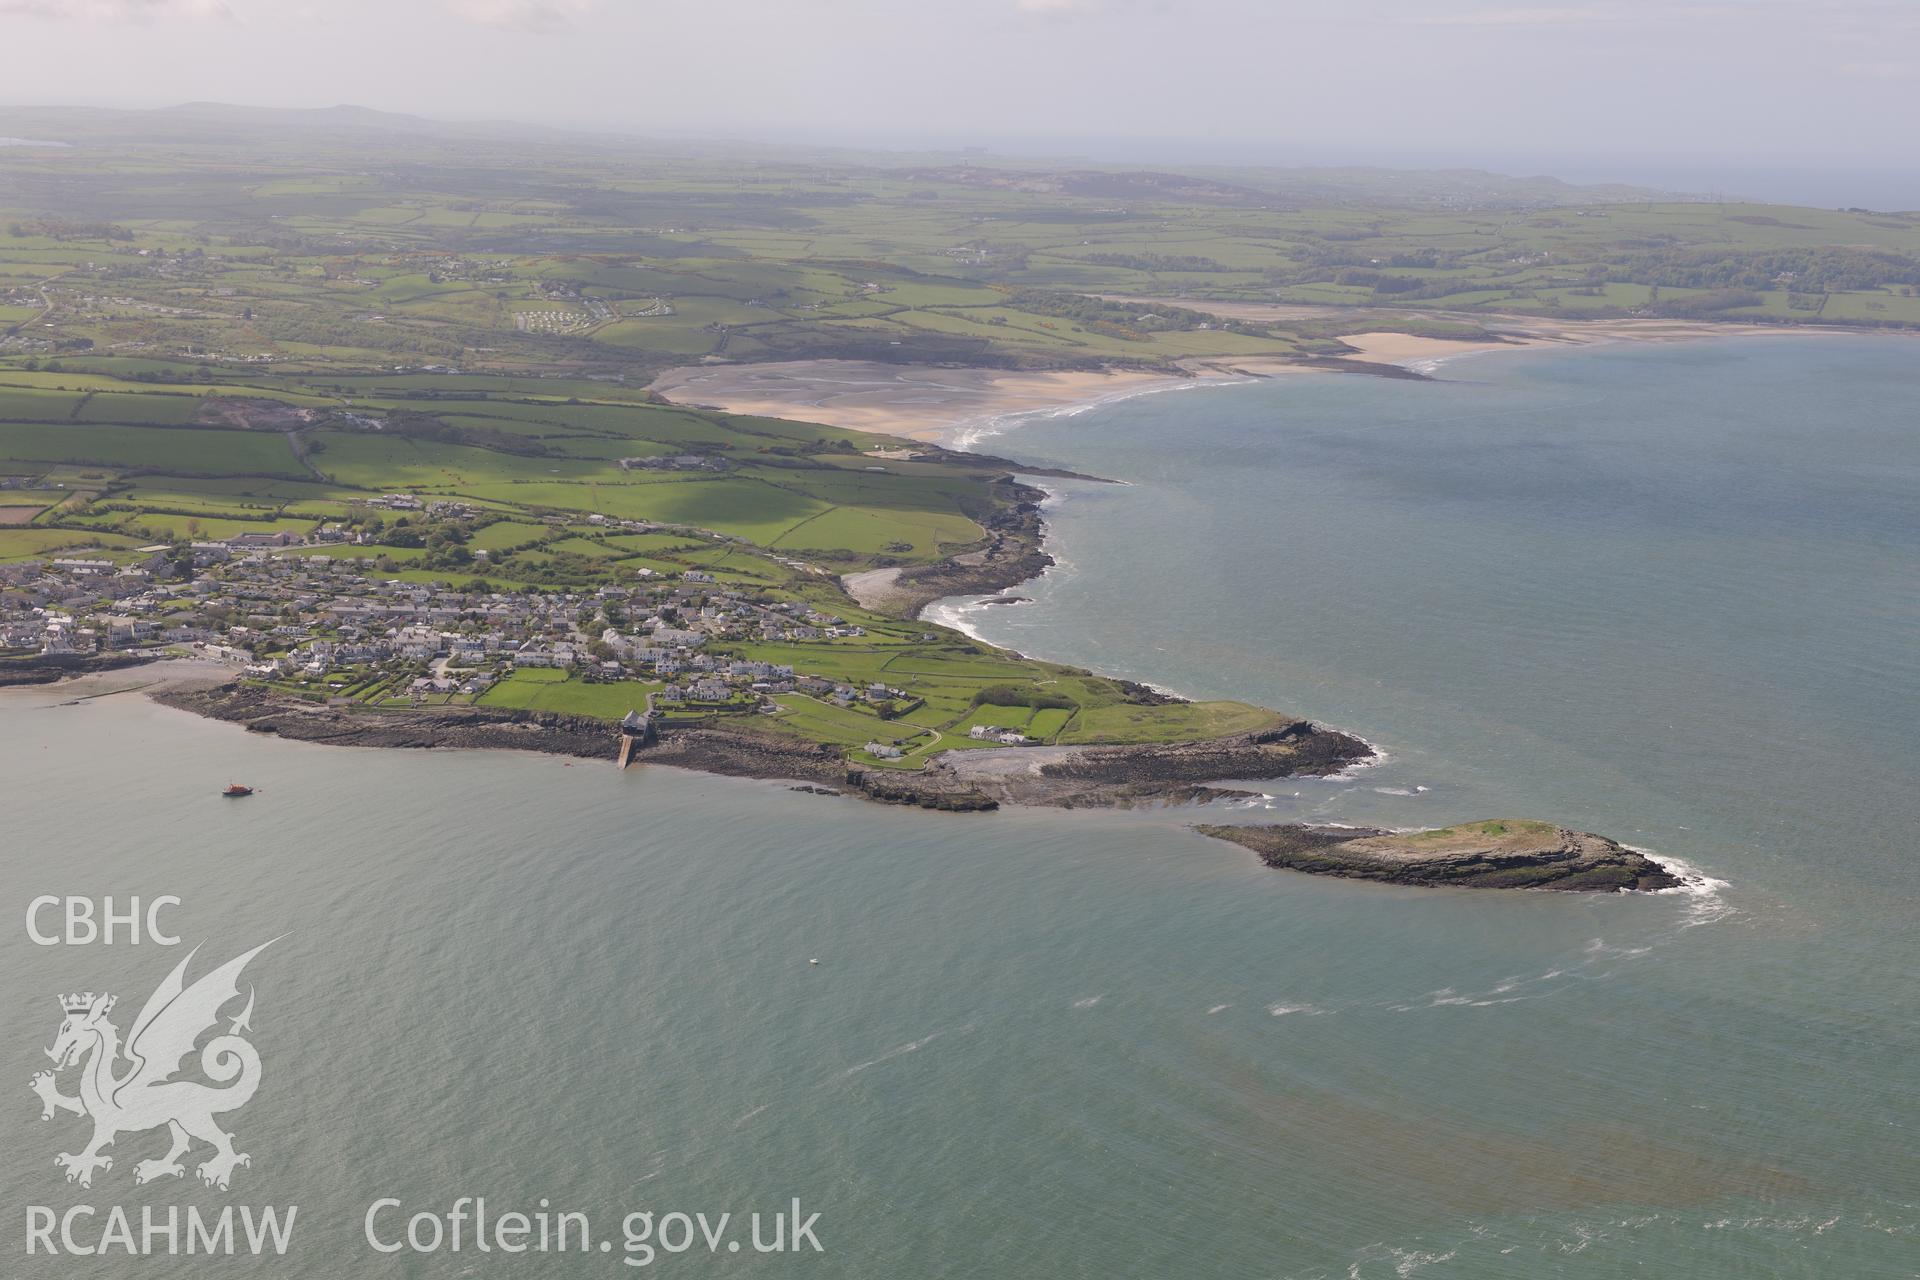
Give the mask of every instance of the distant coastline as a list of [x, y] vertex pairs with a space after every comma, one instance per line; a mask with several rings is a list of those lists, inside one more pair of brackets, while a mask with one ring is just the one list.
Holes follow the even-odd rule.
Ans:
[[[1484, 353], [1636, 343], [1668, 343], [1717, 338], [1835, 333], [1879, 335], [1909, 331], [1838, 325], [1789, 325], [1661, 319], [1559, 320], [1528, 316], [1451, 313], [1447, 318], [1484, 327], [1484, 337], [1454, 338], [1375, 329], [1341, 335], [1348, 352], [1333, 356], [1216, 358], [1183, 362], [1172, 372], [1113, 366], [1098, 369], [1022, 370], [823, 359], [763, 363], [714, 363], [674, 368], [654, 378], [648, 389], [670, 402], [760, 416], [819, 423], [965, 448], [998, 431], [984, 428], [1025, 417], [1075, 414], [1135, 396], [1282, 376], [1333, 372], [1426, 379], [1440, 361]], [[1288, 305], [1137, 298], [1141, 304], [1177, 304], [1241, 320], [1297, 319], [1313, 309]]]

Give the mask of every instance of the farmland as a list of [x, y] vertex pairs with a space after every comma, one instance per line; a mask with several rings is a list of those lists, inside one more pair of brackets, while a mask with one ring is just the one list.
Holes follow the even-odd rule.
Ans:
[[[99, 361], [83, 394], [116, 420], [0, 423], [0, 473], [18, 496], [19, 519], [0, 531], [0, 564], [60, 553], [129, 565], [265, 537], [267, 550], [214, 575], [220, 591], [201, 611], [225, 617], [262, 592], [301, 595], [427, 587], [427, 608], [469, 613], [486, 593], [547, 593], [560, 601], [620, 600], [624, 608], [563, 605], [579, 644], [643, 607], [815, 620], [775, 641], [737, 621], [700, 638], [698, 662], [753, 664], [824, 684], [764, 700], [739, 685], [659, 709], [664, 725], [727, 722], [746, 733], [829, 744], [866, 766], [910, 771], [941, 749], [1000, 747], [967, 731], [988, 722], [1037, 742], [1170, 742], [1271, 726], [1273, 714], [1238, 704], [1168, 704], [1086, 671], [1018, 658], [945, 629], [860, 608], [839, 588], [838, 575], [872, 568], [930, 566], [989, 544], [988, 526], [1035, 497], [992, 461], [844, 429], [656, 405], [641, 394], [596, 383], [560, 400], [529, 396], [521, 379], [463, 376], [455, 402], [420, 394], [418, 387], [327, 383], [279, 374], [196, 398], [194, 413], [178, 412], [179, 392], [116, 376]], [[461, 704], [614, 721], [670, 688], [667, 679], [637, 671], [507, 665], [489, 682], [419, 694], [420, 668], [377, 666], [267, 682], [275, 692], [390, 708]], [[255, 657], [285, 665], [303, 656], [291, 641], [254, 643]], [[298, 418], [258, 410], [267, 389], [300, 398]], [[696, 449], [682, 471], [621, 464]], [[40, 395], [29, 375], [0, 369], [0, 389]], [[874, 742], [899, 747], [898, 758], [868, 755]], [[297, 629], [329, 644], [354, 640]]]
[[[60, 367], [6, 388], [0, 407], [11, 422], [123, 422], [133, 405], [103, 375], [141, 378], [175, 398], [137, 402], [146, 423], [206, 422], [201, 397], [246, 392], [310, 406], [333, 394], [463, 396], [473, 374], [518, 374], [511, 394], [559, 403], [610, 383], [635, 387], [674, 364], [823, 357], [1035, 368], [1141, 367], [1339, 354], [1341, 334], [1379, 327], [1472, 332], [1475, 314], [1602, 318], [1644, 315], [1813, 324], [1920, 325], [1920, 216], [1659, 198], [1661, 193], [1510, 190], [1451, 196], [1409, 174], [1404, 185], [1251, 169], [1189, 174], [1065, 171], [888, 155], [822, 161], [672, 152], [640, 143], [556, 134], [535, 156], [514, 142], [437, 136], [428, 122], [392, 118], [372, 173], [359, 163], [364, 134], [303, 130], [211, 108], [157, 122], [135, 112], [102, 119], [0, 110], [0, 128], [70, 137], [86, 146], [9, 153], [0, 221], [0, 351]], [[520, 433], [555, 454], [591, 453], [607, 440], [603, 415], [567, 416], [461, 402], [484, 421], [459, 426]], [[1286, 319], [1223, 319], [1200, 303], [1298, 304], [1314, 312]], [[1197, 304], [1140, 306], [1113, 297], [1182, 298]], [[313, 380], [300, 389], [275, 383], [280, 374]]]
[[[79, 555], [132, 571], [204, 575], [160, 609], [259, 658], [275, 691], [389, 708], [418, 701], [612, 721], [659, 695], [664, 723], [720, 723], [769, 740], [825, 744], [861, 766], [911, 771], [942, 751], [998, 751], [1006, 737], [1042, 744], [1173, 743], [1265, 731], [1281, 717], [1237, 702], [1181, 703], [1093, 673], [1003, 653], [951, 630], [859, 606], [840, 578], [878, 568], [925, 574], [965, 559], [1033, 571], [1039, 497], [1002, 463], [882, 434], [662, 402], [647, 385], [674, 366], [819, 358], [996, 369], [1178, 369], [1352, 355], [1342, 336], [1378, 330], [1471, 337], [1513, 315], [1920, 327], [1920, 216], [1701, 202], [1648, 193], [1479, 183], [1470, 197], [1443, 184], [1257, 170], [1133, 173], [960, 162], [950, 156], [777, 158], [554, 133], [537, 146], [393, 118], [377, 136], [206, 107], [151, 116], [0, 110], [0, 133], [84, 143], [0, 155], [0, 567]], [[385, 645], [379, 629], [326, 621], [326, 600], [363, 591], [440, 635], [474, 639], [504, 611], [520, 630], [453, 667], [385, 656], [325, 672], [327, 646]], [[662, 647], [634, 629], [643, 620], [677, 639]]]

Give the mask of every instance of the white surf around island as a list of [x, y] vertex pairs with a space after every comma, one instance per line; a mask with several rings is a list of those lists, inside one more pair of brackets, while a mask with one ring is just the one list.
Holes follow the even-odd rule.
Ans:
[[1709, 875], [1685, 859], [1651, 849], [1622, 842], [1623, 847], [1644, 856], [1678, 879], [1680, 884], [1663, 889], [1648, 891], [1651, 895], [1689, 898], [1688, 915], [1682, 927], [1689, 928], [1722, 920], [1736, 913], [1736, 909], [1725, 897], [1726, 892], [1731, 886], [1729, 881]]

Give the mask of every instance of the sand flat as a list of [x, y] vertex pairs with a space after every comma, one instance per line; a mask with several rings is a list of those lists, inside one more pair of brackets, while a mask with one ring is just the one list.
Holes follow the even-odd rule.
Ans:
[[1176, 305], [1229, 318], [1283, 320], [1350, 318], [1359, 328], [1340, 337], [1352, 353], [1312, 362], [1281, 356], [1194, 359], [1181, 362], [1179, 374], [1134, 370], [1007, 370], [824, 359], [749, 364], [715, 363], [676, 368], [659, 375], [648, 388], [671, 402], [744, 414], [811, 422], [966, 447], [969, 426], [1005, 416], [1085, 406], [1205, 381], [1335, 371], [1344, 361], [1364, 373], [1363, 365], [1425, 366], [1428, 362], [1482, 352], [1629, 342], [1668, 342], [1717, 337], [1823, 332], [1822, 328], [1651, 318], [1575, 320], [1488, 313], [1413, 312], [1412, 318], [1479, 325], [1488, 335], [1461, 339], [1415, 335], [1369, 326], [1391, 321], [1387, 316], [1292, 304], [1126, 298], [1144, 305]]
[[649, 389], [676, 403], [723, 409], [732, 412], [815, 422], [930, 441], [942, 438], [964, 423], [1015, 413], [1043, 411], [1093, 403], [1180, 383], [1182, 379], [1132, 370], [1094, 371], [1028, 371], [900, 365], [848, 360], [814, 360], [745, 365], [704, 365], [671, 370], [654, 380]]
[[1505, 341], [1468, 340], [1428, 337], [1385, 331], [1341, 335], [1340, 341], [1355, 349], [1359, 359], [1377, 363], [1407, 364], [1487, 351], [1514, 349], [1541, 344], [1549, 339], [1516, 337]]

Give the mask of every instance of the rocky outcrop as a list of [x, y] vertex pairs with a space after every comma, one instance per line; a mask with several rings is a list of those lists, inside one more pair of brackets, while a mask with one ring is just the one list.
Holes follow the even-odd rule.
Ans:
[[665, 764], [728, 776], [786, 780], [840, 786], [846, 782], [847, 764], [838, 749], [799, 739], [713, 728], [664, 728], [655, 744], [632, 755], [633, 764]]
[[951, 465], [966, 469], [999, 468], [1011, 475], [1015, 474], [1077, 480], [1107, 484], [1117, 483], [1106, 478], [1077, 471], [1026, 463], [1003, 457], [966, 451], [955, 451], [936, 444], [921, 444], [914, 449], [913, 458], [914, 462]]
[[952, 775], [935, 770], [914, 772], [849, 768], [845, 780], [848, 787], [868, 798], [883, 803], [957, 812], [987, 811], [999, 808], [999, 802], [976, 788], [957, 782]]
[[1372, 755], [1372, 749], [1359, 739], [1299, 720], [1265, 730], [1216, 739], [1172, 743], [1073, 747], [1016, 747], [988, 752], [964, 751], [942, 754], [928, 773], [946, 773], [1002, 803], [1059, 807], [1105, 807], [1198, 802], [1207, 799], [1246, 798], [1250, 793], [1212, 787], [1216, 782], [1330, 775]]
[[611, 725], [597, 720], [542, 712], [481, 707], [445, 707], [385, 710], [354, 706], [331, 706], [273, 694], [265, 690], [231, 682], [211, 688], [161, 690], [150, 695], [163, 704], [293, 740], [341, 745], [399, 748], [483, 748], [528, 750], [613, 761], [618, 749], [618, 734]]
[[893, 575], [883, 602], [872, 606], [901, 617], [915, 617], [930, 603], [949, 596], [996, 593], [1037, 577], [1055, 562], [1042, 546], [1043, 528], [1039, 505], [1046, 494], [1009, 477], [996, 482], [1002, 496], [1012, 500], [986, 513], [973, 513], [989, 534], [985, 547], [957, 554], [934, 564], [903, 568]]
[[638, 764], [664, 764], [729, 776], [787, 780], [808, 784], [831, 795], [843, 791], [882, 803], [952, 811], [972, 811], [996, 809], [997, 803], [978, 789], [939, 771], [884, 770], [849, 765], [839, 750], [828, 745], [768, 734], [712, 728], [687, 728], [662, 731], [656, 743], [633, 753], [631, 760]]
[[152, 651], [122, 650], [90, 655], [70, 654], [30, 654], [0, 658], [0, 687], [49, 684], [76, 676], [143, 665], [153, 662], [161, 655]]
[[1327, 875], [1408, 885], [1596, 891], [1655, 890], [1677, 886], [1682, 882], [1656, 862], [1607, 838], [1531, 820], [1506, 819], [1471, 823], [1442, 829], [1400, 834], [1377, 830], [1287, 824], [1260, 826], [1199, 825], [1196, 831], [1250, 848], [1269, 866]]

